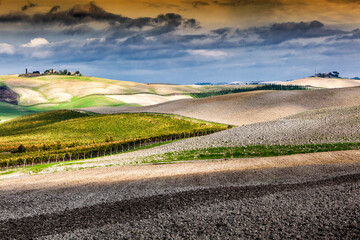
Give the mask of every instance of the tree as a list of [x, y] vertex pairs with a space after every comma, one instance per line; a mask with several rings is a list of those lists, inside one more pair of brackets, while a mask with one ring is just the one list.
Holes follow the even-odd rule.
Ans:
[[333, 70], [332, 75], [337, 78], [339, 77], [339, 72], [335, 71], [334, 72]]

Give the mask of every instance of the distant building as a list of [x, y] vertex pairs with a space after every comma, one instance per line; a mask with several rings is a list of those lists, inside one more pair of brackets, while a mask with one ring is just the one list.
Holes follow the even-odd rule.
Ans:
[[57, 72], [57, 71], [53, 69], [49, 69], [45, 71], [44, 74], [56, 74]]
[[25, 74], [20, 74], [19, 77], [32, 77], [48, 75], [64, 75], [77, 76], [81, 76], [83, 75], [79, 72], [81, 71], [71, 72], [70, 72], [66, 70], [61, 70], [57, 71], [53, 69], [49, 69], [45, 70], [43, 74], [42, 75], [40, 71], [34, 71], [31, 73], [29, 73], [27, 67], [25, 70]]

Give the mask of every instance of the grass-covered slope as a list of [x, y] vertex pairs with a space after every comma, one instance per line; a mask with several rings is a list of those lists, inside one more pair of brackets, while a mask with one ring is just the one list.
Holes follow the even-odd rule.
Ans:
[[28, 163], [32, 164], [47, 161], [57, 161], [58, 159], [68, 160], [76, 157], [89, 158], [95, 156], [92, 154], [108, 154], [116, 150], [125, 148], [129, 149], [130, 144], [134, 149], [136, 145], [139, 147], [145, 143], [151, 143], [193, 136], [200, 132], [205, 133], [227, 129], [228, 126], [203, 122], [190, 119], [167, 115], [138, 113], [134, 114], [102, 115], [91, 115], [74, 111], [64, 110], [55, 111], [35, 114], [22, 117], [12, 120], [0, 124], [0, 167], [13, 166]]
[[5, 120], [7, 120], [30, 114], [35, 113], [36, 113], [36, 111], [29, 109], [25, 107], [20, 106], [7, 103], [3, 102], [0, 102], [0, 121]]
[[77, 146], [100, 143], [104, 143], [106, 139], [109, 141], [124, 141], [134, 139], [146, 138], [186, 132], [192, 132], [207, 129], [225, 129], [225, 126], [217, 125], [210, 123], [206, 123], [193, 120], [180, 118], [175, 116], [167, 116], [155, 114], [143, 114], [139, 113], [133, 114], [103, 115], [89, 115], [85, 113], [80, 113], [75, 111], [59, 110], [25, 116], [0, 124], [0, 146], [3, 151], [13, 149], [22, 144], [29, 149], [34, 145], [34, 149], [42, 148], [43, 144], [50, 146], [59, 144], [60, 148], [64, 148], [75, 145]]
[[144, 163], [159, 163], [180, 161], [197, 160], [222, 159], [243, 158], [265, 157], [282, 156], [288, 155], [321, 152], [326, 152], [350, 150], [360, 150], [360, 142], [351, 142], [349, 143], [333, 143], [294, 145], [252, 145], [241, 147], [224, 147], [189, 150], [180, 151], [145, 157], [141, 162]]
[[26, 116], [17, 118], [6, 122], [0, 125], [0, 137], [4, 140], [0, 142], [5, 142], [10, 143], [12, 138], [23, 138], [20, 136], [25, 134], [29, 135], [33, 132], [37, 132], [41, 134], [46, 132], [42, 132], [42, 129], [47, 126], [52, 126], [53, 124], [61, 122], [72, 119], [88, 116], [87, 114], [81, 113], [74, 111], [54, 111], [52, 112], [48, 112], [33, 114]]
[[29, 107], [29, 109], [31, 109], [37, 111], [49, 111], [54, 110], [69, 109], [67, 110], [73, 109], [84, 108], [96, 106], [98, 107], [111, 106], [138, 106], [135, 104], [127, 104], [118, 100], [110, 98], [100, 95], [90, 95], [92, 96], [88, 96], [77, 98], [79, 97], [74, 97], [71, 101], [57, 104], [47, 104], [43, 105], [43, 104]]

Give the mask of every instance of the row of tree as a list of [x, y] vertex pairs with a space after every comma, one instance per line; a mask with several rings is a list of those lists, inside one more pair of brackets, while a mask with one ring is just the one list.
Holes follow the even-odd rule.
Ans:
[[197, 93], [192, 93], [191, 96], [195, 98], [201, 98], [214, 96], [221, 95], [231, 94], [236, 93], [253, 91], [266, 90], [307, 90], [310, 88], [303, 86], [295, 85], [291, 85], [271, 84], [263, 84], [265, 85], [261, 85], [254, 87], [247, 87], [230, 89], [226, 89], [217, 91], [213, 91]]

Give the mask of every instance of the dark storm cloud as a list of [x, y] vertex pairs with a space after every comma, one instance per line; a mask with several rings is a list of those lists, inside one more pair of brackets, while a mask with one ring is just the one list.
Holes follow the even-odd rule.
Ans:
[[230, 32], [231, 30], [231, 28], [220, 28], [218, 29], [213, 30], [210, 32], [212, 32], [219, 35], [224, 35]]
[[51, 9], [54, 10], [47, 13], [38, 13], [31, 17], [31, 23], [36, 24], [50, 25], [53, 24], [66, 25], [66, 26], [78, 24], [82, 23], [95, 22], [112, 22], [125, 23], [131, 19], [125, 17], [107, 12], [93, 3], [86, 5], [77, 5], [70, 9], [66, 11], [54, 11], [57, 10], [56, 6]]
[[[150, 30], [133, 32], [129, 30], [126, 32], [119, 30], [114, 32], [114, 36], [108, 36], [103, 44], [99, 44], [103, 50], [105, 44], [109, 50], [109, 55], [118, 54], [127, 59], [146, 59], [150, 57], [155, 58], [166, 57], [170, 58], [182, 56], [190, 49], [206, 49], [210, 50], [217, 49], [232, 49], [252, 47], [256, 47], [260, 49], [264, 47], [277, 46], [283, 42], [294, 39], [307, 38], [334, 37], [350, 33], [339, 30], [329, 29], [320, 22], [316, 21], [311, 22], [285, 23], [278, 23], [267, 26], [246, 29], [242, 30], [229, 28], [222, 28], [214, 30], [204, 34], [189, 34], [181, 35], [160, 26]], [[176, 27], [179, 22], [178, 17], [172, 16], [171, 18], [176, 22], [172, 25], [168, 26], [169, 28]], [[121, 37], [125, 37], [125, 41], [117, 42]], [[95, 49], [97, 45], [92, 44], [91, 49]], [[167, 22], [161, 16], [159, 20]], [[288, 48], [297, 47], [289, 45]], [[165, 54], [170, 52], [174, 54]], [[310, 43], [308, 47], [312, 47]], [[158, 54], [159, 51], [163, 54]]]
[[244, 36], [254, 34], [258, 35], [262, 39], [264, 40], [263, 44], [277, 44], [288, 40], [300, 38], [314, 38], [319, 37], [334, 36], [338, 34], [344, 34], [345, 32], [341, 30], [335, 29], [330, 29], [324, 26], [324, 24], [318, 21], [314, 21], [310, 22], [300, 22], [276, 23], [266, 27], [261, 27], [253, 28], [246, 30], [237, 30], [238, 34]]
[[29, 1], [28, 4], [25, 5], [21, 7], [21, 10], [24, 11], [29, 10], [27, 9], [33, 8], [37, 6], [38, 5]]
[[51, 27], [51, 26], [56, 25], [64, 27], [63, 33], [72, 35], [77, 34], [90, 33], [92, 28], [83, 26], [85, 24], [90, 24], [96, 22], [103, 23], [107, 23], [109, 27], [103, 26], [113, 35], [120, 35], [128, 31], [125, 29], [142, 29], [145, 27], [150, 27], [154, 34], [161, 34], [173, 31], [179, 27], [190, 28], [199, 28], [199, 23], [194, 19], [184, 19], [181, 15], [173, 13], [161, 14], [154, 18], [149, 17], [131, 18], [125, 17], [121, 15], [108, 12], [99, 7], [93, 3], [85, 5], [78, 5], [66, 11], [59, 11], [60, 6], [55, 6], [47, 13], [39, 13], [32, 15], [28, 15], [20, 12], [16, 13], [12, 13], [4, 15], [0, 15], [0, 23], [19, 23], [25, 26], [31, 25], [35, 28], [43, 26]]
[[19, 23], [37, 25], [35, 24], [50, 25], [56, 24], [63, 25], [72, 25], [86, 22], [99, 21], [114, 21], [123, 22], [127, 20], [127, 18], [125, 18], [120, 15], [116, 15], [105, 11], [93, 3], [86, 5], [78, 5], [66, 11], [57, 11], [59, 8], [59, 6], [55, 6], [47, 13], [38, 13], [34, 15], [27, 15], [23, 13], [11, 13], [3, 15], [0, 15], [0, 23]]
[[18, 22], [26, 23], [32, 20], [33, 19], [29, 16], [25, 14], [20, 12], [15, 12], [17, 13], [12, 13], [1, 15], [0, 16], [0, 23], [20, 23]]
[[184, 27], [189, 28], [199, 28], [200, 26], [199, 22], [198, 22], [194, 19], [189, 19], [184, 22]]
[[[145, 30], [137, 31], [121, 26], [112, 26], [107, 31], [104, 39], [95, 40], [88, 44], [85, 51], [84, 46], [80, 47], [84, 50], [84, 54], [88, 51], [93, 52], [97, 52], [101, 50], [103, 54], [106, 48], [109, 55], [119, 54], [124, 58], [129, 58], [133, 59], [139, 56], [149, 56], [140, 54], [144, 51], [148, 53], [153, 52], [155, 57], [160, 55], [154, 53], [160, 51], [164, 52], [179, 51], [183, 54], [188, 49], [234, 49], [238, 48], [276, 46], [281, 43], [294, 39], [328, 37], [335, 37], [346, 36], [350, 37], [350, 33], [339, 30], [329, 29], [320, 22], [316, 21], [310, 22], [300, 22], [278, 23], [267, 26], [240, 30], [231, 28], [222, 28], [216, 29], [207, 33], [197, 34], [178, 34], [174, 31], [179, 25], [183, 25], [181, 16], [173, 15], [160, 15], [154, 20], [154, 18], [139, 19], [134, 22], [134, 26], [138, 26], [147, 25], [154, 21], [159, 24], [152, 28]], [[85, 25], [77, 27], [70, 28], [66, 30], [68, 34], [84, 33], [94, 31]], [[358, 30], [351, 32], [353, 39], [360, 34]], [[169, 58], [179, 56], [176, 54], [168, 54]], [[137, 55], [133, 58], [132, 54]]]

